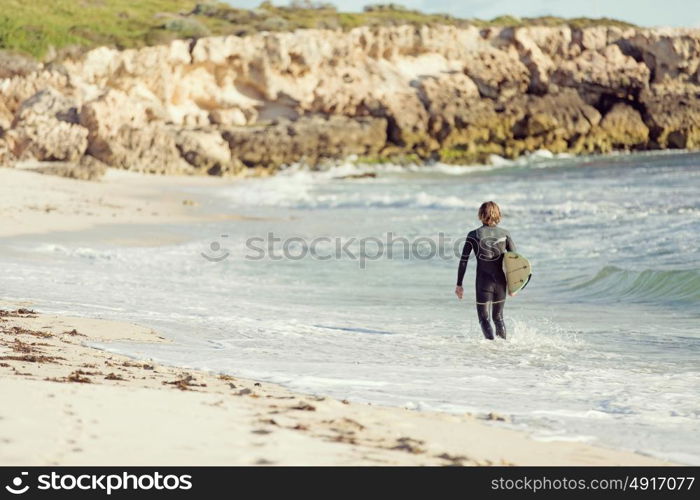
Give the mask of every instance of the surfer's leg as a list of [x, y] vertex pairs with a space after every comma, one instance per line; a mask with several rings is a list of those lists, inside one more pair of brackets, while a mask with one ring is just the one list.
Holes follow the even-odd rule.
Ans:
[[494, 340], [494, 335], [490, 320], [490, 313], [491, 303], [493, 299], [493, 292], [491, 289], [492, 283], [488, 280], [484, 280], [482, 276], [477, 276], [476, 285], [476, 305], [478, 317], [482, 332], [485, 338], [490, 340]]
[[494, 288], [494, 299], [492, 305], [492, 314], [493, 320], [496, 330], [496, 335], [501, 338], [506, 339], [506, 328], [503, 314], [505, 303], [507, 286], [505, 280], [496, 284]]
[[501, 338], [506, 339], [506, 328], [503, 315], [505, 300], [501, 301], [497, 301], [492, 304], [492, 312], [493, 320], [496, 330], [496, 335]]
[[493, 329], [490, 322], [489, 314], [490, 302], [486, 302], [482, 303], [477, 302], [476, 307], [479, 321], [483, 334], [486, 339], [493, 340], [494, 336]]

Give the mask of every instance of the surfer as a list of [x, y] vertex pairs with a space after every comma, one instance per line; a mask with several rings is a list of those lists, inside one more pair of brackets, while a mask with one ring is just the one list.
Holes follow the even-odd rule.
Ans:
[[478, 216], [483, 225], [469, 233], [464, 245], [458, 269], [457, 284], [455, 292], [460, 301], [463, 297], [463, 280], [470, 254], [473, 250], [477, 259], [476, 278], [476, 305], [479, 322], [485, 338], [494, 340], [494, 331], [491, 324], [490, 316], [495, 326], [495, 334], [505, 340], [506, 330], [503, 313], [506, 297], [507, 285], [506, 280], [502, 267], [503, 256], [506, 251], [515, 251], [516, 249], [508, 231], [497, 226], [501, 219], [500, 207], [494, 201], [489, 201], [482, 204], [478, 211]]

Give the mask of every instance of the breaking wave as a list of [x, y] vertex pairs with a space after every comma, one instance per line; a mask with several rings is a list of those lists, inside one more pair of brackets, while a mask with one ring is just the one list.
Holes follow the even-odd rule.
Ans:
[[593, 278], [576, 285], [571, 289], [579, 292], [581, 298], [600, 299], [609, 299], [633, 302], [672, 302], [695, 303], [700, 302], [700, 270], [695, 269], [685, 270], [653, 270], [633, 271], [614, 266], [604, 266]]

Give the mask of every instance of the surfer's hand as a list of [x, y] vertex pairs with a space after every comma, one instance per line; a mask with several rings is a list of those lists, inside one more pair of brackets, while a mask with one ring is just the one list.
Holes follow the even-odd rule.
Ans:
[[463, 297], [463, 291], [464, 291], [462, 286], [457, 286], [455, 289], [455, 293], [457, 297], [461, 300]]

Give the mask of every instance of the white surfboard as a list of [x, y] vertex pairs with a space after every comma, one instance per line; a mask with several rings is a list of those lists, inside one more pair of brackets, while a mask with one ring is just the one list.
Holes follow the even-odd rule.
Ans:
[[508, 290], [509, 294], [515, 295], [527, 285], [532, 275], [531, 265], [527, 258], [516, 252], [505, 252], [503, 259], [503, 270], [506, 277]]

